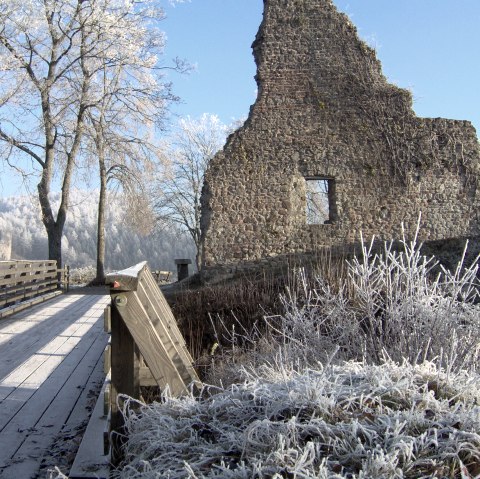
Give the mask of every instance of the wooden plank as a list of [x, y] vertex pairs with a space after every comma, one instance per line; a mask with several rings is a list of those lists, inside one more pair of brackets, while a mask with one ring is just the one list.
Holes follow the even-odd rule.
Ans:
[[0, 269], [7, 269], [16, 266], [19, 261], [15, 260], [3, 260], [1, 261], [0, 262]]
[[[0, 364], [0, 378], [4, 378], [26, 361], [34, 354], [40, 350], [56, 336], [65, 336], [71, 331], [73, 335], [83, 323], [92, 324], [100, 313], [97, 306], [96, 297], [82, 296], [63, 296], [42, 305], [38, 305], [30, 310], [21, 312], [16, 316], [5, 321], [6, 325], [0, 324], [0, 337], [5, 336], [10, 340], [2, 345], [2, 360]], [[11, 335], [21, 331], [21, 334]], [[15, 327], [15, 323], [22, 323]], [[25, 324], [30, 327], [25, 329]]]
[[[18, 365], [28, 356], [30, 348], [34, 348], [36, 343], [41, 344], [45, 344], [53, 336], [61, 333], [65, 328], [65, 318], [62, 317], [61, 308], [67, 308], [70, 312], [74, 307], [63, 295], [45, 303], [36, 305], [29, 309], [19, 312], [13, 317], [7, 318], [0, 322], [0, 336], [2, 343], [6, 343], [2, 348], [2, 358], [7, 360], [0, 363], [0, 378], [11, 370], [11, 364], [5, 364], [5, 362], [12, 362]], [[21, 333], [22, 344], [16, 340], [14, 334]]]
[[[79, 384], [85, 384], [85, 374], [91, 374], [90, 368], [78, 365], [86, 358], [93, 358], [95, 365], [100, 359], [107, 338], [101, 335], [103, 327], [100, 310], [95, 324], [90, 328], [86, 334], [33, 394], [32, 399], [24, 404], [19, 412], [12, 417], [3, 429], [0, 438], [0, 464], [8, 464], [25, 469], [39, 456], [37, 448], [39, 442], [44, 442], [48, 438], [52, 439], [64, 422], [66, 413], [70, 413], [82, 388], [78, 388]], [[18, 458], [22, 458], [22, 464], [18, 466]], [[30, 477], [26, 475], [20, 474], [14, 477]]]
[[106, 345], [103, 356], [104, 373], [106, 375], [110, 372], [111, 368], [111, 337], [110, 340], [108, 344]]
[[26, 282], [35, 282], [43, 279], [47, 279], [56, 278], [56, 268], [49, 268], [51, 269], [34, 270], [24, 273], [19, 277], [17, 275], [17, 279], [22, 279]]
[[[106, 421], [103, 432], [103, 451], [104, 455], [109, 455], [109, 456], [111, 460], [112, 455], [111, 438], [110, 440], [112, 428], [111, 427], [111, 410], [109, 409], [106, 414], [105, 417], [106, 417]], [[112, 464], [112, 461], [109, 462]]]
[[[148, 317], [163, 345], [170, 359], [177, 370], [185, 385], [188, 385], [193, 382], [199, 384], [200, 381], [193, 367], [193, 361], [187, 349], [184, 341], [174, 317], [163, 295], [159, 289], [149, 271], [147, 270], [143, 274], [139, 282], [137, 293], [140, 302], [145, 306], [145, 310]], [[149, 360], [144, 356], [149, 366]]]
[[18, 279], [10, 284], [5, 286], [2, 290], [2, 295], [12, 295], [18, 291], [27, 290], [37, 289], [42, 286], [54, 284], [58, 284], [57, 276], [51, 277], [42, 275], [42, 277], [29, 277], [28, 280], [18, 281]]
[[[132, 291], [118, 294], [112, 296], [113, 302], [115, 306], [114, 310], [118, 312], [133, 338], [159, 386], [163, 388], [169, 386], [172, 394], [177, 395], [187, 394], [188, 390], [184, 382], [182, 377], [176, 367], [179, 361], [173, 362], [162, 341], [149, 318], [149, 315], [140, 301], [136, 293]], [[114, 354], [112, 350], [112, 380], [114, 377], [113, 364]], [[112, 335], [115, 329], [113, 323], [113, 310], [112, 313]]]
[[105, 379], [104, 400], [104, 414], [105, 416], [109, 415], [111, 411], [110, 407], [111, 401], [111, 370], [107, 375]]
[[[41, 350], [35, 353], [26, 361], [13, 371], [7, 376], [3, 378], [2, 383], [8, 385], [5, 389], [12, 388], [16, 391], [23, 391], [27, 390], [32, 391], [32, 395], [37, 388], [48, 378], [50, 374], [63, 360], [78, 343], [83, 335], [90, 329], [89, 325], [82, 325], [83, 329], [75, 331], [76, 335], [68, 337], [56, 337], [51, 341]], [[13, 394], [4, 394], [3, 391], [0, 395], [1, 402], [7, 399], [10, 404], [18, 405], [19, 401]], [[5, 414], [5, 408], [2, 408], [1, 417], [3, 418]], [[3, 423], [0, 419], [0, 429]]]
[[0, 304], [5, 304], [23, 300], [49, 292], [58, 289], [58, 284], [56, 280], [54, 281], [46, 281], [35, 285], [27, 286], [23, 285], [20, 287], [12, 289], [6, 292], [4, 296], [0, 301]]
[[[7, 344], [2, 346], [2, 361], [0, 365], [0, 395], [2, 399], [0, 410], [0, 430], [4, 427], [29, 398], [35, 393], [40, 384], [39, 376], [46, 377], [60, 360], [62, 368], [70, 361], [71, 353], [65, 358], [65, 352], [70, 348], [74, 347], [78, 349], [78, 343], [85, 332], [84, 338], [98, 334], [93, 327], [101, 316], [101, 309], [94, 307], [94, 302], [105, 302], [107, 297], [85, 297], [75, 302], [83, 304], [83, 308], [66, 309], [65, 314], [53, 319], [49, 318], [41, 319], [29, 330], [17, 335]], [[34, 316], [38, 316], [40, 311], [55, 311], [56, 309], [45, 305], [42, 309], [38, 309]], [[75, 318], [74, 310], [83, 315]], [[65, 301], [59, 301], [58, 306], [69, 303]], [[15, 324], [13, 320], [7, 320], [11, 324]], [[24, 324], [22, 319], [18, 320]]]
[[69, 473], [72, 462], [71, 458], [77, 451], [87, 425], [88, 421], [105, 380], [103, 372], [102, 356], [100, 354], [90, 376], [84, 387], [78, 388], [81, 392], [70, 414], [66, 420], [60, 432], [56, 437], [51, 447], [46, 450], [41, 461], [40, 470], [38, 474], [38, 479], [45, 477], [46, 471], [53, 469], [56, 465], [66, 476]]
[[49, 260], [47, 261], [22, 261], [4, 262], [0, 264], [0, 307], [6, 308], [17, 303], [58, 289], [59, 285], [56, 262]]
[[110, 333], [111, 333], [111, 306], [109, 305], [105, 308], [104, 313], [104, 328], [105, 332]]
[[[177, 322], [169, 305], [159, 287], [155, 284], [154, 279], [148, 270], [142, 275], [141, 282], [149, 291], [148, 296], [149, 300], [161, 321], [162, 325], [167, 329], [174, 343], [178, 349], [181, 349], [181, 355], [186, 365], [191, 365], [193, 361], [187, 347], [184, 339], [178, 327]], [[196, 373], [193, 369], [194, 377], [196, 377]], [[157, 327], [157, 322], [154, 322], [155, 326]]]
[[142, 366], [144, 367], [140, 367], [139, 374], [139, 380], [140, 386], [158, 386], [157, 382], [153, 376], [148, 366]]
[[[66, 338], [57, 337], [52, 341], [38, 354], [34, 354], [23, 364], [2, 380], [2, 384], [9, 385], [1, 388], [0, 429], [1, 433], [10, 423], [12, 419], [49, 379], [59, 367], [68, 368], [70, 364], [76, 365], [76, 358], [83, 350], [80, 344], [81, 339], [84, 343], [93, 342], [98, 335], [98, 326], [94, 328], [87, 324], [83, 324], [81, 329], [76, 329], [73, 336]], [[78, 353], [71, 353], [78, 350]]]
[[44, 265], [51, 265], [56, 264], [56, 260], [2, 260], [0, 263], [0, 270], [2, 269], [22, 267], [24, 266], [27, 267], [31, 265], [39, 266]]
[[110, 459], [109, 454], [105, 454], [104, 447], [104, 438], [103, 434], [107, 423], [107, 417], [104, 413], [104, 399], [107, 383], [104, 383], [89, 422], [73, 464], [69, 474], [69, 479], [108, 479], [110, 475]]
[[[81, 328], [93, 326], [98, 319], [99, 313], [92, 307], [92, 299], [86, 305], [84, 300], [81, 308], [77, 307], [63, 310], [53, 318], [43, 317], [39, 313], [45, 311], [52, 314], [65, 305], [71, 305], [67, 302], [59, 301], [53, 308], [48, 305], [31, 313], [35, 319], [30, 330], [26, 330], [24, 334], [14, 337], [12, 343], [2, 347], [2, 356], [3, 362], [0, 367], [0, 376], [4, 378], [19, 370], [30, 358], [36, 354], [42, 355], [48, 352], [48, 344], [52, 347], [71, 337], [79, 340]], [[15, 317], [7, 321], [13, 324]], [[10, 327], [9, 330], [16, 331], [16, 328]], [[75, 302], [72, 306], [78, 306]], [[81, 303], [77, 299], [76, 303]]]
[[[94, 336], [88, 341], [89, 347], [85, 353], [80, 359], [73, 371], [68, 375], [63, 375], [63, 384], [40, 417], [30, 430], [28, 435], [12, 457], [9, 467], [5, 469], [10, 477], [33, 477], [38, 470], [45, 453], [50, 449], [59, 433], [72, 411], [75, 404], [82, 392], [84, 387], [101, 357], [106, 338], [101, 333], [101, 325], [97, 325], [96, 329], [99, 334]], [[35, 398], [31, 398], [34, 403]]]
[[[0, 321], [0, 344], [8, 343], [15, 344], [15, 342], [11, 342], [16, 334], [23, 333], [27, 334], [29, 330], [35, 327], [45, 328], [46, 332], [50, 332], [51, 323], [55, 321], [55, 315], [64, 304], [68, 307], [71, 303], [67, 297], [63, 296], [54, 298], [50, 301], [44, 304], [38, 304], [33, 306], [28, 310], [21, 311], [13, 317], [6, 318]], [[5, 350], [1, 350], [2, 358], [5, 354]], [[32, 299], [31, 301], [41, 299], [41, 297]]]
[[5, 318], [19, 312], [32, 307], [38, 304], [45, 302], [58, 296], [62, 294], [62, 291], [58, 290], [24, 301], [16, 305], [13, 305], [6, 308], [0, 309], [0, 319]]
[[55, 264], [51, 266], [33, 267], [13, 268], [0, 271], [0, 285], [8, 284], [12, 284], [16, 282], [20, 281], [24, 278], [48, 277], [56, 276], [57, 272], [56, 266]]

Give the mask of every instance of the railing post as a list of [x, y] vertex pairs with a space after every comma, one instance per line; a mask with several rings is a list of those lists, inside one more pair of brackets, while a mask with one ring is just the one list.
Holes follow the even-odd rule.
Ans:
[[67, 265], [65, 267], [65, 292], [68, 293], [69, 291], [70, 273], [70, 267], [71, 266]]
[[177, 266], [177, 280], [180, 281], [188, 277], [189, 276], [188, 265], [192, 263], [191, 259], [174, 259], [175, 263]]
[[139, 353], [133, 338], [119, 313], [115, 301], [112, 297], [111, 318], [111, 405], [111, 431], [115, 433], [120, 433], [112, 437], [112, 462], [116, 463], [120, 460], [121, 454], [121, 435], [124, 423], [122, 413], [118, 406], [117, 399], [117, 394], [125, 394], [135, 398], [139, 398]]

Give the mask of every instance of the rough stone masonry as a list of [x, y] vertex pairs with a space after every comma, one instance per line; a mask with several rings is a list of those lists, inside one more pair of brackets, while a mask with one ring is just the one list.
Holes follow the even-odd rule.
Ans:
[[[257, 67], [258, 96], [243, 127], [230, 136], [224, 149], [213, 158], [207, 170], [202, 198], [203, 270], [204, 278], [222, 271], [231, 273], [267, 261], [280, 261], [289, 255], [306, 253], [330, 246], [351, 245], [358, 241], [360, 232], [367, 238], [373, 235], [380, 239], [399, 238], [402, 221], [411, 235], [421, 211], [422, 215], [420, 236], [422, 240], [439, 240], [480, 235], [480, 152], [476, 132], [470, 122], [442, 119], [419, 118], [413, 113], [411, 92], [388, 83], [373, 50], [358, 38], [356, 29], [347, 16], [338, 12], [331, 0], [264, 0], [264, 18], [252, 47]], [[312, 220], [307, 211], [315, 206], [315, 198], [322, 203], [323, 213]]]

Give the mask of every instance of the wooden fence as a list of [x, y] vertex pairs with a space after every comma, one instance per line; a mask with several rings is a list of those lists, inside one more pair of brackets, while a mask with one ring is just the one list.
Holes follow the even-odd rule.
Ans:
[[10, 315], [34, 304], [38, 303], [62, 293], [62, 288], [68, 289], [69, 275], [69, 270], [68, 266], [58, 271], [56, 261], [50, 260], [34, 261], [24, 260], [13, 260], [9, 261], [0, 261], [0, 318]]
[[[110, 286], [111, 306], [105, 312], [105, 328], [112, 334], [105, 353], [105, 370], [108, 382], [104, 390], [105, 406], [108, 411], [109, 420], [105, 437], [113, 438], [112, 432], [121, 432], [123, 420], [117, 401], [117, 394], [126, 394], [134, 398], [140, 398], [140, 386], [157, 385], [164, 391], [167, 387], [171, 395], [181, 396], [200, 386], [200, 382], [193, 366], [192, 360], [172, 312], [147, 265], [143, 262], [128, 269], [107, 275], [106, 283]], [[112, 460], [115, 462], [116, 447], [113, 443]], [[112, 447], [106, 440], [105, 448]]]

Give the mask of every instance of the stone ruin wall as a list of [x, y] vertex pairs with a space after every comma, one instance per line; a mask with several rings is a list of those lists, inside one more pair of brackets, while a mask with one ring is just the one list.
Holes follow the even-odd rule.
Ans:
[[[475, 128], [467, 121], [417, 118], [413, 112], [411, 93], [387, 82], [373, 50], [358, 38], [356, 29], [345, 15], [338, 12], [330, 0], [265, 0], [264, 18], [253, 46], [257, 70], [258, 97], [244, 126], [230, 136], [225, 147], [211, 162], [206, 175], [202, 200], [203, 276], [222, 271], [232, 272], [258, 262], [317, 250], [323, 247], [353, 244], [358, 241], [360, 230], [367, 239], [373, 235], [381, 239], [399, 238], [402, 221], [411, 233], [422, 211], [421, 240], [430, 240], [480, 235], [480, 197], [477, 187], [480, 176], [480, 153]], [[305, 210], [305, 177], [331, 178], [335, 187], [331, 203], [331, 224], [307, 225]]]

